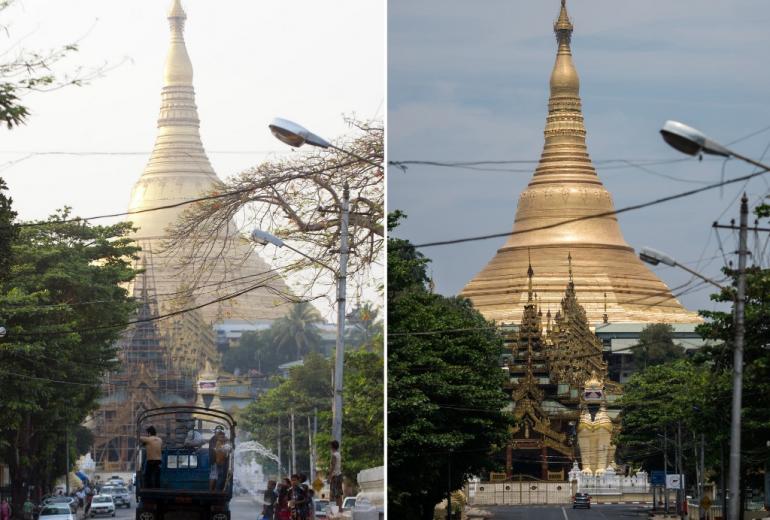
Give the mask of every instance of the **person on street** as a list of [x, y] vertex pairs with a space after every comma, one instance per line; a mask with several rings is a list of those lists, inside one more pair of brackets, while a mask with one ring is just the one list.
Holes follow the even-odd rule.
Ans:
[[273, 520], [275, 512], [275, 505], [277, 500], [276, 489], [276, 481], [273, 480], [269, 480], [263, 496], [263, 508], [260, 520]]
[[31, 500], [29, 495], [23, 505], [23, 512], [25, 520], [33, 520], [34, 505]]
[[307, 520], [308, 508], [307, 510], [308, 500], [308, 496], [305, 490], [302, 486], [300, 477], [297, 473], [291, 476], [291, 484], [290, 505], [292, 513], [292, 520]]
[[343, 499], [342, 480], [341, 457], [339, 450], [339, 442], [333, 439], [330, 443], [331, 452], [330, 465], [328, 476], [330, 488], [330, 501], [334, 503], [341, 508]]
[[7, 499], [3, 498], [0, 504], [0, 520], [10, 520], [12, 511], [10, 504]]
[[188, 431], [184, 441], [184, 447], [191, 448], [199, 448], [206, 443], [200, 431], [195, 428], [195, 421], [191, 420], [188, 424]]
[[309, 509], [308, 520], [316, 520], [315, 494], [314, 488], [308, 488], [307, 492], [309, 500]]
[[143, 482], [143, 488], [160, 488], [160, 479], [162, 444], [162, 439], [158, 437], [155, 427], [150, 425], [146, 430], [148, 436], [140, 436], [139, 440], [143, 443], [146, 449], [146, 458]]
[[84, 490], [85, 496], [84, 518], [89, 515], [94, 494], [94, 489], [87, 483]]
[[209, 487], [210, 491], [220, 491], [224, 490], [225, 482], [229, 464], [229, 455], [232, 447], [225, 435], [224, 426], [218, 425], [215, 428], [215, 433], [209, 442], [209, 458], [210, 464]]
[[289, 506], [290, 499], [291, 483], [288, 478], [284, 478], [278, 488], [277, 502], [275, 508], [275, 520], [291, 520], [291, 510]]

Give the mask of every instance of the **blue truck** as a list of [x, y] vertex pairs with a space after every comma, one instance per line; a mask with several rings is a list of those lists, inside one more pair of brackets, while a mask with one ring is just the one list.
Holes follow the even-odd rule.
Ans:
[[[193, 406], [167, 406], [143, 411], [137, 418], [137, 438], [152, 424], [163, 441], [160, 475], [160, 487], [150, 488], [144, 482], [146, 456], [144, 447], [137, 450], [136, 499], [136, 520], [230, 520], [229, 503], [232, 497], [233, 456], [235, 441], [235, 420], [226, 412]], [[212, 482], [212, 466], [215, 455], [221, 462], [213, 471], [218, 477]], [[226, 439], [227, 444], [216, 442], [217, 455], [214, 444], [216, 435]]]

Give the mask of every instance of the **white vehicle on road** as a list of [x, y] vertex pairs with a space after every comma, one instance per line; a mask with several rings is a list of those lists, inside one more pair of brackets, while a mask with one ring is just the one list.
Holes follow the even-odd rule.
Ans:
[[111, 495], [101, 494], [93, 497], [90, 510], [90, 516], [94, 517], [98, 515], [105, 515], [114, 517], [116, 509]]
[[39, 518], [43, 520], [76, 520], [68, 505], [64, 504], [52, 504], [43, 506], [39, 514]]

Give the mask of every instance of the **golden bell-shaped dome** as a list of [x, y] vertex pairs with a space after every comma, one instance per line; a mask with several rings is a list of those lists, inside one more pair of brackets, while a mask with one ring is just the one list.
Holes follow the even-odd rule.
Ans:
[[636, 257], [633, 249], [625, 242], [615, 215], [612, 198], [598, 177], [587, 150], [585, 129], [579, 92], [579, 78], [573, 62], [570, 45], [573, 28], [563, 0], [559, 16], [554, 25], [558, 48], [550, 83], [550, 95], [544, 135], [545, 141], [540, 161], [527, 188], [520, 196], [512, 234], [488, 265], [467, 284], [460, 295], [470, 298], [477, 309], [489, 319], [518, 323], [527, 297], [527, 280], [524, 274], [530, 261], [539, 267], [535, 285], [542, 305], [558, 305], [569, 277], [566, 259], [571, 255], [575, 286], [581, 305], [585, 308], [589, 323], [602, 323], [606, 311], [608, 321], [646, 323], [696, 323], [701, 321], [697, 315], [683, 308], [664, 283]]

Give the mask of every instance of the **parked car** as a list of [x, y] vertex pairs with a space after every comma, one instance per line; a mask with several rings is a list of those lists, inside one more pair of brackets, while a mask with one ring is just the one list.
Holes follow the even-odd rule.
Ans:
[[349, 511], [353, 509], [355, 507], [356, 503], [356, 497], [354, 496], [348, 496], [350, 497], [345, 497], [342, 504], [341, 511]]
[[112, 496], [105, 494], [101, 494], [93, 497], [90, 510], [90, 516], [94, 517], [98, 515], [106, 515], [114, 517], [116, 514], [116, 508]]
[[100, 494], [104, 494], [111, 495], [116, 507], [122, 506], [127, 508], [131, 508], [131, 494], [127, 488], [123, 486], [104, 486], [101, 490]]
[[112, 486], [125, 486], [125, 482], [121, 477], [117, 476], [111, 476], [107, 481], [105, 485]]
[[76, 498], [64, 495], [58, 495], [54, 496], [49, 496], [43, 500], [43, 505], [64, 505], [69, 506], [71, 512], [76, 514], [78, 506], [78, 502]]
[[586, 493], [576, 493], [573, 497], [573, 509], [578, 508], [590, 508], [590, 496]]
[[316, 520], [326, 520], [328, 517], [327, 513], [327, 509], [329, 505], [329, 500], [323, 499], [314, 499], [315, 515]]
[[75, 516], [66, 504], [52, 504], [50, 505], [46, 505], [42, 507], [39, 513], [39, 518], [46, 520], [76, 520]]

